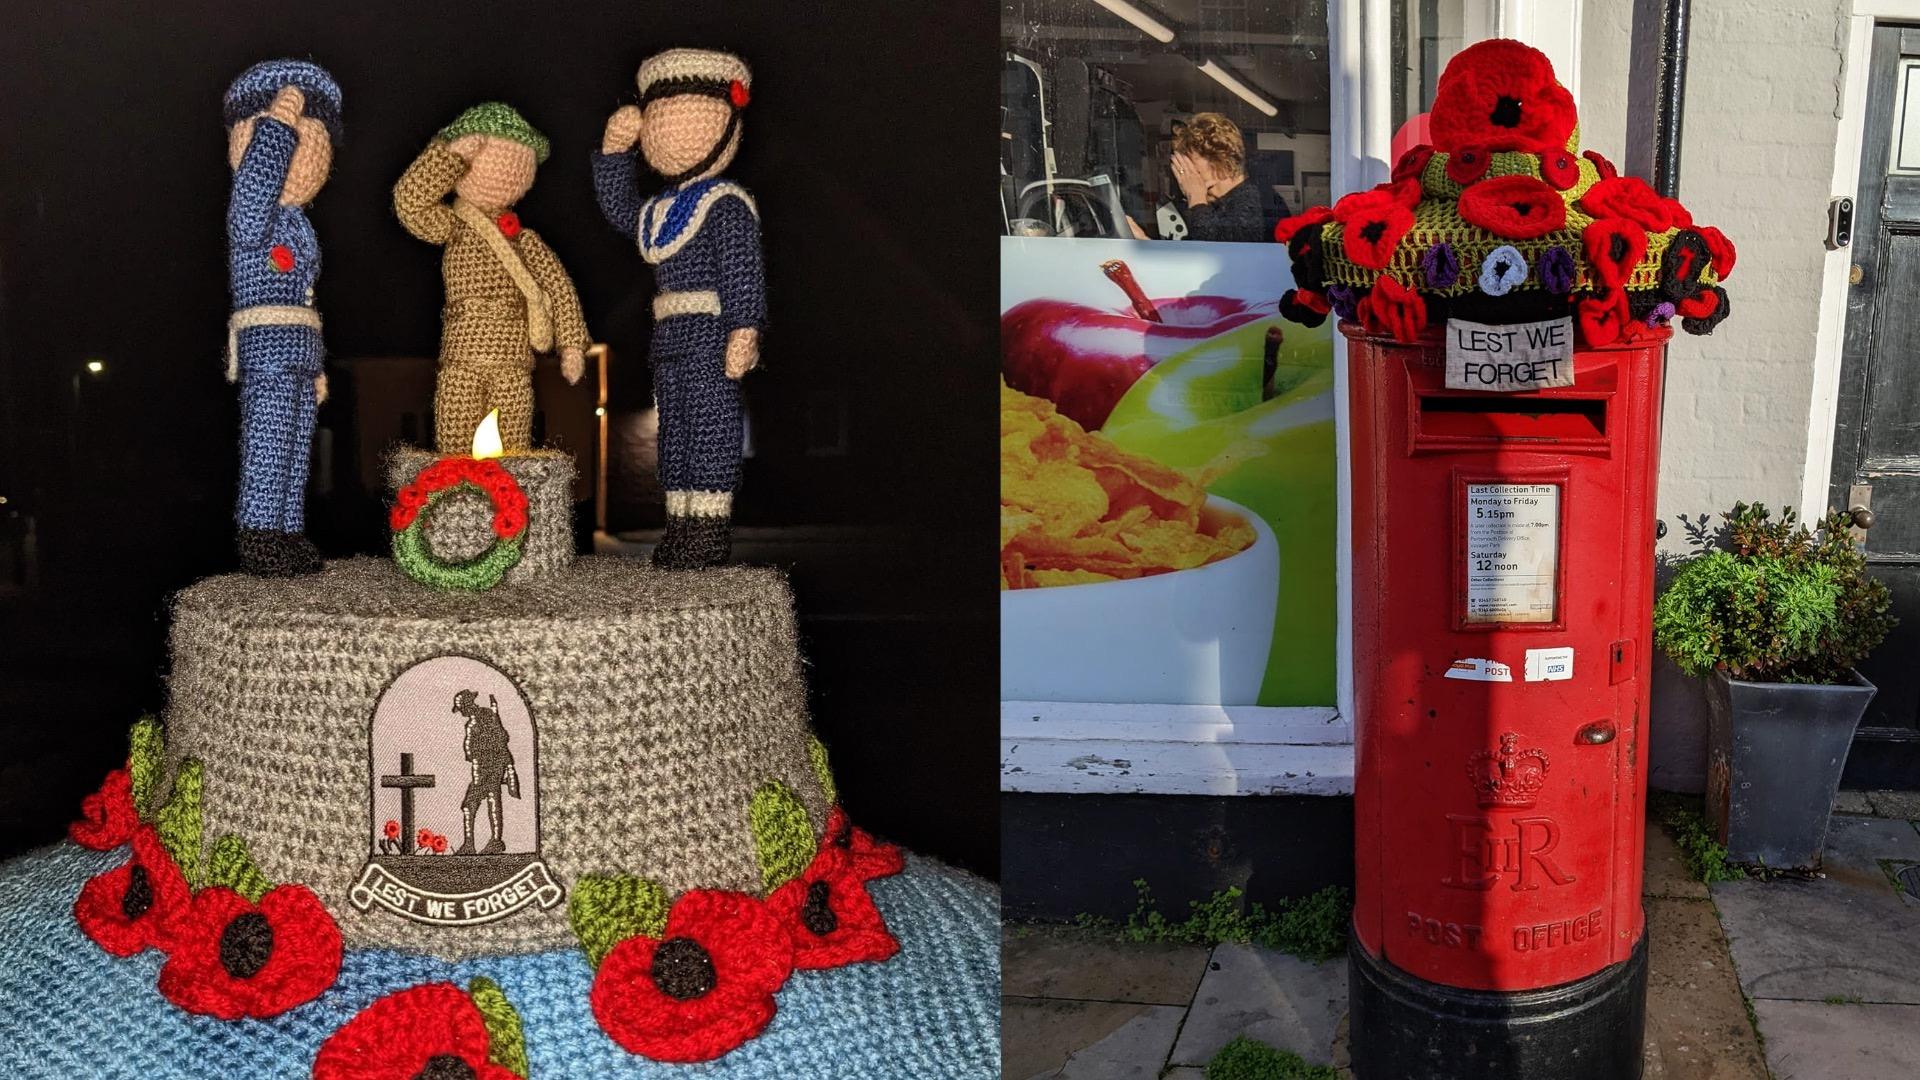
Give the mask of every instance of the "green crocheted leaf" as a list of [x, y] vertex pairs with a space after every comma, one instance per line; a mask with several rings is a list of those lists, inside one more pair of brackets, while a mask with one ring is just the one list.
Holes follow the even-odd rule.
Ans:
[[244, 841], [239, 836], [225, 835], [214, 843], [208, 857], [204, 885], [221, 885], [231, 888], [252, 902], [256, 902], [272, 887], [272, 883], [257, 868]]
[[166, 804], [159, 808], [154, 817], [154, 827], [160, 839], [191, 887], [200, 887], [200, 854], [202, 838], [202, 797], [203, 773], [201, 763], [190, 759], [182, 762], [174, 779], [172, 793]]
[[502, 990], [495, 982], [484, 977], [475, 977], [468, 985], [469, 996], [482, 1015], [489, 1038], [488, 1061], [521, 1077], [527, 1077], [529, 1071], [521, 1020]]
[[644, 878], [620, 875], [587, 875], [574, 882], [569, 901], [569, 922], [591, 965], [597, 968], [605, 956], [619, 942], [638, 935], [658, 938], [664, 932], [670, 903], [660, 886]]
[[768, 781], [755, 792], [750, 803], [750, 823], [761, 867], [764, 892], [769, 893], [799, 876], [812, 860], [817, 846], [805, 807], [786, 785], [777, 781]]
[[837, 790], [830, 768], [827, 749], [817, 737], [809, 736], [808, 743], [808, 753], [811, 764], [830, 806], [839, 803]]
[[164, 763], [164, 728], [157, 718], [145, 715], [133, 725], [130, 734], [130, 746], [128, 762], [133, 802], [136, 810], [144, 818], [154, 789]]

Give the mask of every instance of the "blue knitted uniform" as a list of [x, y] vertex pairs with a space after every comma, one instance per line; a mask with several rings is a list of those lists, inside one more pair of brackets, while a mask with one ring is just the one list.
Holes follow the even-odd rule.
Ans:
[[718, 177], [694, 181], [641, 201], [634, 153], [593, 155], [594, 185], [603, 214], [617, 231], [638, 241], [643, 257], [653, 265], [659, 293], [716, 292], [720, 314], [681, 314], [656, 319], [650, 349], [659, 415], [659, 465], [661, 485], [668, 491], [731, 492], [738, 486], [743, 435], [739, 383], [725, 375], [724, 356], [728, 334], [740, 328], [762, 329], [765, 321], [764, 270], [757, 214], [746, 191]]
[[[241, 396], [241, 477], [236, 521], [241, 528], [297, 533], [304, 529], [304, 503], [316, 409], [314, 380], [322, 371], [324, 352], [320, 332], [308, 326], [274, 325], [240, 329], [236, 343]], [[230, 285], [234, 310], [264, 305], [312, 307], [312, 289], [320, 269], [320, 250], [314, 230], [301, 208], [281, 205], [279, 200], [298, 139], [294, 129], [269, 117], [260, 117], [234, 176], [228, 218]], [[291, 267], [282, 270], [274, 251], [279, 248], [281, 262], [291, 255]]]

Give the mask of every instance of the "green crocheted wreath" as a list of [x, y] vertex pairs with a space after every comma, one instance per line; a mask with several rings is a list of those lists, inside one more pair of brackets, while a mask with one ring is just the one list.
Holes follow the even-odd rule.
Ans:
[[[450, 457], [431, 465], [398, 492], [390, 517], [393, 555], [397, 564], [413, 579], [434, 588], [475, 591], [493, 588], [520, 559], [527, 522], [528, 499], [513, 477], [496, 460]], [[424, 521], [433, 507], [450, 494], [468, 488], [488, 496], [494, 508], [492, 527], [496, 540], [484, 553], [466, 561], [446, 561], [432, 552], [424, 534]]]

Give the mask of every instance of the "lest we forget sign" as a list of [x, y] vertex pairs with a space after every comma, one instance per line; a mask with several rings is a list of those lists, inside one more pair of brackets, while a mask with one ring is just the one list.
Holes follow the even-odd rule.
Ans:
[[1574, 335], [1571, 317], [1505, 325], [1490, 325], [1449, 318], [1446, 327], [1446, 363], [1445, 384], [1447, 388], [1503, 392], [1527, 391], [1574, 385], [1573, 345]]

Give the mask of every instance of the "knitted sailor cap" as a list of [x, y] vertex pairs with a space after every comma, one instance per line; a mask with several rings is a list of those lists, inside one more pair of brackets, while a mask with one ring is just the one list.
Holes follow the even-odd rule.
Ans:
[[[751, 88], [751, 73], [745, 61], [736, 55], [720, 51], [690, 48], [673, 48], [654, 55], [642, 62], [636, 74], [637, 89], [644, 99], [656, 85], [684, 82], [691, 84], [704, 83], [725, 86], [736, 82], [746, 88]], [[670, 87], [662, 86], [661, 91], [669, 91]]]
[[225, 125], [230, 127], [244, 119], [265, 111], [282, 88], [291, 85], [301, 90], [305, 98], [303, 114], [322, 123], [335, 140], [341, 136], [341, 91], [333, 76], [322, 67], [309, 61], [290, 59], [277, 59], [258, 63], [248, 68], [230, 85], [223, 98], [223, 116]]
[[509, 139], [532, 148], [536, 152], [536, 161], [544, 163], [550, 153], [550, 143], [547, 137], [534, 128], [512, 106], [499, 102], [487, 102], [469, 108], [439, 132], [439, 139], [450, 141], [469, 134], [479, 134]]

